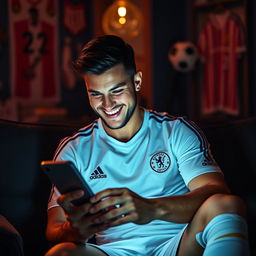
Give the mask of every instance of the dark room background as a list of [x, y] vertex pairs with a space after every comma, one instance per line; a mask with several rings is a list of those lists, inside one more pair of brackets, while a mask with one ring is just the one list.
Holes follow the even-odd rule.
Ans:
[[[128, 11], [130, 6], [135, 7], [135, 19], [138, 25], [123, 34], [119, 31], [109, 31], [107, 25], [108, 19], [106, 14], [112, 5], [121, 1], [103, 0], [43, 0], [39, 1], [23, 0], [1, 0], [0, 5], [0, 118], [18, 121], [31, 122], [64, 123], [68, 124], [89, 122], [94, 116], [89, 106], [83, 81], [72, 71], [70, 62], [75, 59], [83, 44], [95, 36], [110, 33], [116, 33], [124, 37], [135, 49], [138, 66], [143, 72], [143, 89], [140, 96], [141, 104], [146, 107], [168, 112], [174, 115], [184, 115], [197, 120], [217, 121], [247, 118], [256, 114], [256, 92], [255, 87], [256, 75], [253, 69], [256, 58], [255, 41], [255, 15], [256, 5], [255, 1], [245, 0], [181, 0], [177, 1], [161, 0], [126, 0]], [[199, 35], [209, 15], [216, 14], [219, 8], [226, 11], [234, 13], [242, 24], [244, 32], [244, 43], [245, 49], [237, 61], [238, 69], [238, 74], [233, 74], [237, 80], [237, 88], [238, 108], [237, 112], [232, 113], [217, 107], [206, 114], [202, 111], [203, 97], [202, 82], [205, 65], [199, 57], [192, 70], [184, 72], [175, 69], [169, 59], [170, 49], [176, 42], [189, 42], [198, 47]], [[49, 97], [41, 92], [48, 87], [52, 90], [50, 85], [54, 79], [57, 90]], [[50, 29], [42, 31], [43, 24], [49, 25]], [[54, 71], [47, 66], [47, 62], [54, 66]], [[29, 25], [25, 27], [20, 24], [26, 21]], [[20, 48], [21, 54], [19, 61], [17, 52]], [[48, 72], [42, 70], [44, 65], [48, 68]], [[226, 98], [231, 94], [228, 90]], [[26, 70], [21, 71], [24, 65]], [[26, 87], [29, 91], [26, 95]]]

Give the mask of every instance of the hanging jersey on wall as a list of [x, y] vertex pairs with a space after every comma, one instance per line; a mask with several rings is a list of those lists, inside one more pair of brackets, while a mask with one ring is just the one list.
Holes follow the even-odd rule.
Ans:
[[210, 114], [219, 111], [234, 115], [239, 115], [239, 107], [237, 82], [238, 76], [238, 59], [241, 53], [245, 51], [245, 39], [244, 30], [241, 22], [236, 15], [228, 11], [218, 14], [211, 14], [208, 21], [202, 29], [199, 37], [198, 48], [204, 60], [204, 75], [202, 89], [202, 114]]
[[12, 97], [16, 98], [18, 101], [35, 102], [56, 102], [59, 98], [58, 63], [57, 58], [58, 49], [57, 51], [58, 33], [57, 0], [23, 0], [11, 0], [9, 6], [9, 23], [10, 27], [11, 55], [11, 75]]

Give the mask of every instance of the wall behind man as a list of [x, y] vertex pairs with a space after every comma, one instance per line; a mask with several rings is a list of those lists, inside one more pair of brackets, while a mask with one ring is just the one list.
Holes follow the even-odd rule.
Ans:
[[[60, 1], [56, 0], [52, 1], [47, 0], [43, 1], [28, 1], [20, 0], [16, 1], [6, 0], [0, 0], [0, 118], [22, 121], [41, 121], [39, 117], [45, 116], [45, 120], [59, 121], [61, 115], [69, 118], [76, 119], [84, 116], [89, 117], [93, 115], [89, 105], [84, 84], [82, 80], [71, 68], [71, 61], [77, 57], [84, 43], [88, 42], [93, 37], [92, 10], [92, 0], [66, 0]], [[18, 60], [10, 56], [17, 56], [16, 51], [13, 55], [11, 51], [13, 45], [15, 50], [21, 49], [19, 53], [22, 57], [19, 60], [30, 68], [27, 64], [28, 58], [31, 65], [34, 59], [42, 46], [40, 38], [35, 36], [41, 34], [45, 35], [46, 40], [43, 45], [48, 54], [40, 56], [40, 60], [38, 65], [36, 65], [34, 78], [27, 78], [26, 88], [29, 88], [29, 96], [23, 98], [19, 95], [14, 97], [15, 92], [12, 80], [15, 76], [13, 66], [17, 66]], [[57, 77], [57, 87], [59, 93], [51, 99], [41, 96], [41, 92], [47, 83], [52, 81], [52, 77], [46, 72], [42, 72], [42, 67], [45, 60], [54, 54], [49, 54], [50, 45], [56, 43], [57, 47], [53, 52], [57, 59], [57, 68], [53, 75], [54, 79]], [[27, 14], [31, 8], [38, 10], [38, 19], [39, 21], [37, 25], [31, 25], [31, 16]], [[16, 29], [14, 33], [11, 32], [11, 24], [19, 24], [23, 22], [27, 25], [18, 36], [19, 29]], [[42, 30], [45, 25], [54, 29], [54, 38]], [[57, 4], [50, 10], [46, 9], [48, 4]], [[15, 85], [17, 89], [20, 85], [19, 81]], [[21, 77], [24, 67], [15, 70], [21, 70]], [[51, 24], [53, 18], [58, 21]], [[28, 39], [27, 34], [32, 35], [32, 37]], [[26, 51], [28, 44], [30, 52]], [[42, 81], [47, 81], [45, 82], [42, 87]]]
[[0, 1], [0, 99], [5, 99], [9, 97], [9, 88], [4, 85], [8, 84], [8, 79], [9, 70], [8, 45], [8, 25], [7, 21], [8, 17], [7, 6], [7, 1]]
[[153, 39], [152, 37], [153, 45], [153, 85], [154, 107], [159, 111], [167, 111], [174, 115], [189, 115], [192, 102], [191, 104], [191, 90], [189, 86], [191, 82], [191, 74], [179, 74], [173, 70], [167, 56], [170, 46], [177, 41], [186, 41], [191, 39], [191, 32], [189, 23], [191, 22], [191, 10], [192, 1], [188, 0], [173, 1], [163, 0], [162, 1], [152, 0], [152, 21], [153, 25], [152, 27]]
[[[170, 47], [175, 41], [188, 40], [193, 41], [193, 4], [194, 0], [181, 0], [177, 1], [163, 0], [149, 0], [151, 8], [151, 22], [147, 23], [150, 29], [151, 39], [149, 43], [152, 47], [151, 56], [147, 57], [151, 60], [152, 71], [145, 74], [153, 81], [151, 86], [153, 103], [149, 105], [159, 111], [167, 111], [174, 115], [182, 115], [193, 116], [194, 97], [193, 92], [193, 82], [195, 78], [193, 72], [183, 74], [175, 72], [168, 60], [167, 55]], [[0, 36], [0, 66], [1, 70], [0, 77], [0, 101], [6, 100], [10, 95], [9, 64], [8, 17], [7, 6], [8, 0], [4, 0], [0, 2], [0, 27], [4, 30], [3, 37]], [[70, 114], [75, 117], [85, 114], [92, 115], [87, 99], [83, 81], [77, 80], [76, 88], [70, 89], [65, 86], [65, 80], [60, 72], [61, 90], [61, 100], [57, 105], [68, 109]], [[78, 36], [73, 36], [73, 41], [81, 42], [86, 42], [94, 36], [95, 32], [94, 15], [98, 10], [93, 10], [93, 0], [64, 0], [59, 2], [60, 4], [59, 26], [60, 26], [59, 60], [60, 66], [62, 63], [62, 51], [65, 37], [69, 35], [67, 30], [63, 26], [63, 3], [69, 1], [74, 4], [83, 2], [85, 6], [85, 13], [87, 25], [85, 31]], [[249, 67], [250, 97], [250, 115], [256, 115], [256, 87], [254, 86], [256, 79], [256, 74], [254, 71], [254, 63], [256, 59], [256, 48], [253, 46], [256, 39], [256, 33], [250, 33], [249, 36], [250, 63]], [[249, 9], [248, 7], [249, 31], [255, 31], [255, 19], [256, 1], [248, 1]], [[77, 49], [73, 48], [73, 59], [77, 54]]]
[[250, 52], [248, 56], [249, 60], [249, 66], [248, 64], [249, 70], [249, 74], [250, 92], [249, 96], [250, 96], [251, 107], [250, 110], [250, 114], [254, 116], [256, 115], [256, 74], [255, 70], [256, 60], [256, 49], [255, 45], [256, 39], [256, 1], [248, 1], [248, 11], [247, 15], [248, 19], [248, 28], [249, 32], [248, 37], [248, 45]]
[[[202, 75], [202, 70], [194, 72], [183, 73], [175, 72], [167, 58], [168, 51], [171, 45], [177, 41], [191, 41], [196, 44], [195, 32], [196, 28], [196, 19], [197, 11], [194, 7], [195, 0], [185, 0], [175, 1], [161, 0], [163, 1], [152, 0], [152, 32], [153, 52], [152, 56], [153, 84], [153, 89], [154, 107], [160, 111], [167, 111], [174, 115], [186, 115], [194, 119], [200, 118], [198, 113], [198, 91], [195, 93], [196, 84], [198, 77]], [[255, 21], [256, 17], [256, 1], [244, 0], [236, 0], [230, 1], [226, 0], [214, 1], [202, 1], [197, 2], [202, 2], [209, 3], [209, 10], [212, 3], [212, 9], [217, 8], [218, 3], [222, 3], [227, 9], [232, 9], [232, 7], [243, 8], [245, 19], [246, 41], [247, 47], [245, 55], [246, 59], [246, 63], [244, 71], [244, 79], [248, 84], [242, 82], [239, 86], [239, 91], [243, 90], [248, 96], [245, 101], [243, 98], [241, 105], [246, 106], [246, 111], [238, 116], [221, 116], [222, 120], [244, 118], [256, 115], [256, 74], [254, 70], [256, 58], [256, 49], [255, 45], [256, 39], [256, 25]], [[218, 120], [213, 117], [213, 121]], [[244, 97], [239, 94], [238, 97]]]

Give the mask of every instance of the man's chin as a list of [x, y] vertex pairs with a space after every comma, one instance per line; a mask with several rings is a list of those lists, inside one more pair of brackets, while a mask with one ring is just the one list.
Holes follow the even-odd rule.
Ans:
[[106, 121], [105, 119], [101, 117], [102, 120], [104, 124], [107, 128], [112, 129], [114, 130], [119, 129], [125, 126], [125, 124], [121, 123], [122, 124], [118, 123], [114, 124], [112, 121], [111, 123]]
[[108, 120], [108, 119], [104, 114], [104, 112], [103, 115], [98, 114], [100, 113], [98, 112], [96, 112], [100, 118], [103, 122], [106, 127], [113, 130], [121, 129], [121, 128], [125, 127], [130, 120], [133, 114], [136, 107], [136, 103], [133, 107], [129, 108], [127, 114], [119, 113], [119, 121], [117, 119], [116, 121], [112, 120]]
[[[105, 116], [106, 115], [99, 115], [98, 113], [98, 115], [103, 122], [106, 127], [110, 129], [117, 130], [115, 129], [119, 129], [125, 126], [127, 122], [119, 120], [114, 120]], [[120, 116], [119, 118], [121, 119]]]

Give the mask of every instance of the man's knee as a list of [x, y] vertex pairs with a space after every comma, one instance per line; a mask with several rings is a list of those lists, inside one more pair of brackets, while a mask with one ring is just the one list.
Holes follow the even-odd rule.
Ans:
[[45, 255], [46, 256], [70, 256], [74, 255], [74, 251], [78, 248], [77, 247], [74, 243], [64, 242], [66, 243], [61, 243], [56, 245], [49, 250]]
[[207, 217], [212, 218], [217, 215], [224, 213], [232, 213], [240, 215], [243, 217], [247, 216], [246, 215], [246, 208], [245, 204], [241, 198], [237, 196], [233, 195], [225, 194], [215, 194], [208, 198], [202, 206], [203, 207]]
[[[197, 241], [196, 236], [198, 233], [203, 232], [208, 223], [215, 217], [222, 214], [228, 213], [235, 214], [245, 217], [245, 205], [242, 199], [237, 196], [226, 194], [216, 194], [209, 197], [201, 206], [198, 210], [193, 219], [186, 230], [182, 239], [180, 251], [180, 255], [184, 255], [186, 251], [189, 256], [191, 251], [193, 247], [194, 252], [198, 252], [198, 256], [201, 252], [202, 248]], [[188, 252], [187, 252], [187, 248], [190, 248]]]

